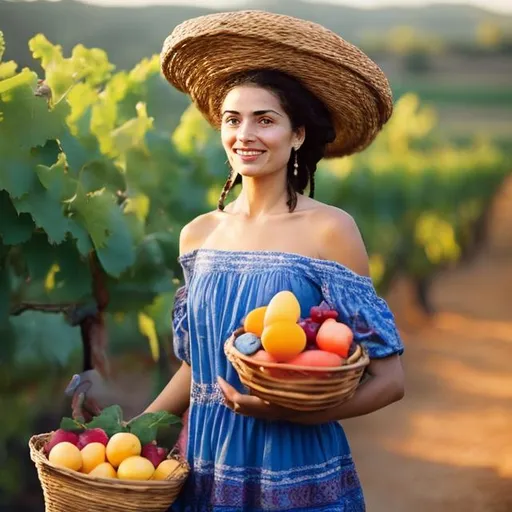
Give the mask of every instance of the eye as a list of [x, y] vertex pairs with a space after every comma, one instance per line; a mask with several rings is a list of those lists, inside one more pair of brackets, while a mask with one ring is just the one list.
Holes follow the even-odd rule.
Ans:
[[265, 125], [269, 125], [273, 123], [272, 119], [268, 118], [262, 118], [261, 120], [260, 118], [260, 123], [264, 124]]
[[238, 119], [237, 119], [234, 117], [230, 117], [226, 119], [225, 119], [224, 123], [231, 126], [236, 125], [234, 124], [238, 123]]

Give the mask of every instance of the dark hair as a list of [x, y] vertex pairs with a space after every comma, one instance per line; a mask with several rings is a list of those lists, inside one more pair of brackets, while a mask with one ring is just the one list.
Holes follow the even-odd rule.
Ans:
[[[272, 70], [254, 70], [237, 75], [230, 81], [227, 91], [242, 85], [252, 85], [264, 88], [275, 94], [279, 100], [282, 107], [290, 119], [294, 132], [304, 126], [306, 135], [304, 142], [298, 151], [298, 175], [294, 176], [295, 151], [293, 149], [287, 165], [287, 175], [288, 205], [290, 212], [294, 211], [297, 203], [297, 193], [302, 194], [309, 183], [309, 196], [314, 198], [314, 191], [315, 187], [314, 176], [318, 162], [323, 158], [326, 145], [335, 139], [335, 133], [330, 115], [324, 103], [303, 86], [299, 81], [283, 72]], [[242, 182], [239, 174], [232, 183], [232, 170], [224, 186], [218, 202], [218, 208], [223, 211], [225, 199], [232, 188]]]

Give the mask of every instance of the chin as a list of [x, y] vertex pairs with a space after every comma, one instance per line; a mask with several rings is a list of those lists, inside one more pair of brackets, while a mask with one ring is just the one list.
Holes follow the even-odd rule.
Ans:
[[261, 176], [265, 174], [263, 169], [260, 167], [255, 167], [243, 166], [235, 170], [242, 176], [247, 177], [256, 177]]

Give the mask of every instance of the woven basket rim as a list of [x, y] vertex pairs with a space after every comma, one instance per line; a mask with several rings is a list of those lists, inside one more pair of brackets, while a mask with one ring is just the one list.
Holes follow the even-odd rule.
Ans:
[[360, 345], [361, 350], [361, 354], [358, 360], [351, 364], [346, 364], [341, 366], [329, 367], [307, 366], [287, 364], [288, 363], [277, 363], [262, 361], [256, 361], [238, 351], [234, 345], [234, 339], [245, 332], [243, 328], [239, 328], [231, 335], [225, 343], [225, 349], [238, 359], [249, 365], [255, 365], [266, 369], [287, 370], [291, 370], [299, 372], [304, 371], [304, 372], [327, 373], [332, 373], [343, 372], [356, 369], [367, 366], [369, 363], [369, 357], [365, 348]]
[[53, 471], [91, 485], [103, 488], [107, 487], [119, 489], [144, 490], [149, 490], [158, 488], [163, 489], [174, 486], [178, 482], [184, 481], [188, 476], [190, 469], [188, 462], [182, 456], [178, 454], [176, 459], [181, 464], [176, 468], [182, 468], [185, 470], [173, 477], [174, 471], [167, 480], [126, 480], [115, 478], [105, 478], [93, 476], [69, 469], [58, 466], [50, 462], [43, 452], [43, 444], [39, 447], [36, 445], [47, 440], [52, 435], [54, 431], [44, 433], [35, 434], [30, 437], [29, 442], [30, 454], [33, 461], [49, 468]]

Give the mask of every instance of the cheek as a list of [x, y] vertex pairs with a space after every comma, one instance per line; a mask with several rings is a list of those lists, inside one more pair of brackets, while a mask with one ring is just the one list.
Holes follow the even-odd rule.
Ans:
[[232, 148], [234, 144], [236, 137], [234, 133], [232, 131], [221, 129], [221, 141], [223, 146], [226, 151]]

